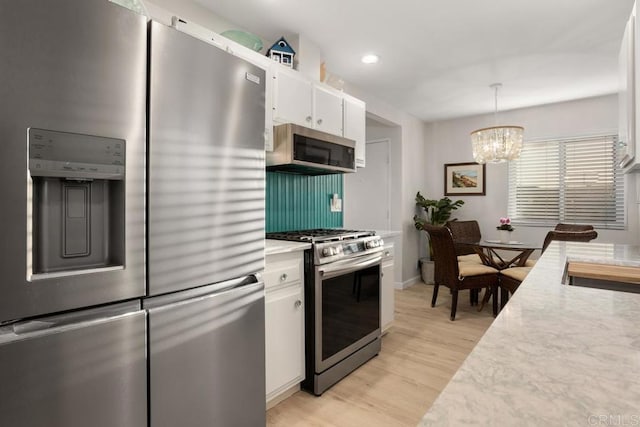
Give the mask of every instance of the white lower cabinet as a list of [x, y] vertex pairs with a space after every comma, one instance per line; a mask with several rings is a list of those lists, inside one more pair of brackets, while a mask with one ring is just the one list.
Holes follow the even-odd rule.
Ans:
[[305, 365], [304, 358], [304, 298], [303, 275], [303, 252], [299, 251], [290, 253], [270, 255], [266, 257], [265, 276], [265, 285], [266, 295], [265, 299], [266, 375], [266, 399], [268, 403], [274, 401], [293, 388], [298, 389], [300, 383], [304, 378]]
[[381, 327], [382, 333], [386, 333], [394, 321], [395, 297], [394, 290], [395, 286], [394, 281], [394, 247], [393, 243], [385, 245], [383, 253], [382, 266], [381, 299]]

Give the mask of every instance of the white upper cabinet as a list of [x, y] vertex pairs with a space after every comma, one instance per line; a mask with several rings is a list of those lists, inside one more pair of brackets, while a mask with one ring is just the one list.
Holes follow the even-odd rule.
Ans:
[[365, 167], [366, 125], [366, 106], [364, 102], [348, 95], [344, 95], [343, 120], [343, 136], [356, 141], [355, 154], [355, 162], [357, 167]]
[[342, 94], [330, 88], [327, 88], [314, 83], [313, 86], [314, 110], [313, 128], [329, 133], [342, 136], [343, 134], [343, 99]]
[[312, 82], [305, 76], [294, 70], [286, 69], [280, 66], [275, 66], [273, 73], [274, 80], [273, 93], [273, 119], [276, 124], [287, 123], [292, 123], [348, 138], [356, 141], [355, 154], [356, 166], [365, 167], [365, 148], [366, 104], [362, 101], [321, 83]]
[[302, 75], [294, 71], [282, 69], [274, 72], [273, 76], [275, 80], [273, 98], [273, 121], [280, 123], [293, 123], [308, 127], [313, 127], [313, 96], [312, 83]]
[[621, 151], [621, 165], [628, 169], [634, 168], [637, 163], [635, 156], [636, 149], [635, 144], [636, 137], [635, 132], [636, 115], [635, 102], [635, 77], [634, 50], [635, 42], [634, 38], [635, 28], [635, 13], [632, 13], [625, 29], [619, 55], [619, 87], [618, 100], [619, 104], [618, 125], [619, 147]]
[[275, 84], [273, 118], [276, 123], [293, 123], [333, 134], [342, 136], [342, 94], [334, 90], [312, 82], [303, 75], [293, 70], [284, 69], [274, 72]]

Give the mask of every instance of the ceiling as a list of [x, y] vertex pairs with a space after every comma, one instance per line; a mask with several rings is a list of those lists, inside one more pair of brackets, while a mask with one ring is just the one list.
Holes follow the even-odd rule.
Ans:
[[[489, 84], [500, 82], [504, 85], [499, 91], [498, 108], [504, 110], [614, 93], [618, 83], [618, 52], [625, 25], [633, 5], [633, 0], [325, 0], [195, 0], [216, 14], [246, 30], [261, 36], [270, 43], [284, 34], [302, 34], [320, 48], [328, 71], [384, 101], [426, 121], [432, 121], [492, 112], [494, 108], [494, 93]], [[380, 63], [373, 65], [361, 64], [361, 55], [371, 52], [380, 55]]]

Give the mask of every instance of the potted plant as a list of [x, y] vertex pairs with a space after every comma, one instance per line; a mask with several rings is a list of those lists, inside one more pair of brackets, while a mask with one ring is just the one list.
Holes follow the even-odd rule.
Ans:
[[428, 223], [434, 225], [444, 225], [450, 218], [453, 210], [456, 210], [465, 203], [464, 201], [458, 200], [454, 202], [449, 198], [445, 197], [438, 200], [425, 198], [418, 192], [415, 198], [416, 206], [423, 208], [426, 214], [426, 218], [422, 216], [414, 215], [414, 225], [419, 230], [424, 230], [424, 224]]
[[496, 229], [499, 230], [500, 238], [500, 243], [510, 243], [510, 234], [514, 231], [514, 227], [511, 225], [511, 221], [509, 217], [503, 217], [499, 219], [500, 225], [497, 226]]
[[[416, 229], [423, 231], [425, 224], [440, 225], [444, 225], [450, 218], [452, 213], [465, 203], [461, 200], [453, 201], [447, 197], [442, 198], [438, 200], [425, 198], [418, 192], [415, 198], [417, 208], [422, 208], [423, 212], [421, 215], [414, 215], [413, 219]], [[433, 250], [430, 239], [428, 244], [429, 252], [429, 259], [425, 258], [421, 258], [419, 263], [424, 283], [433, 283], [434, 270], [433, 261]]]

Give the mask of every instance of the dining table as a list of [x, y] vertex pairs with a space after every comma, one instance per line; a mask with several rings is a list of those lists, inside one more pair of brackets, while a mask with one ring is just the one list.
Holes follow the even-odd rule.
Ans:
[[[484, 239], [475, 241], [457, 241], [453, 243], [457, 246], [472, 248], [482, 261], [483, 264], [490, 266], [498, 270], [502, 270], [513, 267], [524, 267], [528, 258], [532, 255], [535, 250], [541, 250], [543, 246], [539, 243], [535, 243], [513, 240], [506, 242], [495, 240]], [[487, 288], [477, 311], [481, 311], [489, 300], [492, 294], [490, 288]], [[475, 299], [478, 300], [476, 295]]]
[[520, 267], [525, 266], [526, 262], [535, 250], [541, 250], [543, 246], [539, 243], [535, 243], [512, 240], [508, 242], [503, 242], [499, 240], [487, 240], [472, 242], [466, 242], [463, 244], [469, 244], [479, 256], [484, 264], [500, 270], [512, 267]]

